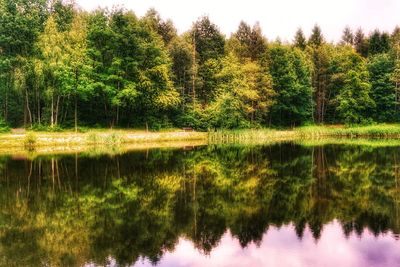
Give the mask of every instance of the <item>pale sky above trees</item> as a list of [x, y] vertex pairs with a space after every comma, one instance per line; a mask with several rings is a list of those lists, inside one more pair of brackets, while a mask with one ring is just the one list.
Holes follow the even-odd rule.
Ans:
[[192, 0], [99, 0], [93, 1], [77, 0], [78, 4], [85, 9], [92, 10], [99, 6], [103, 7], [122, 6], [133, 10], [140, 16], [153, 6], [164, 18], [171, 18], [180, 32], [188, 30], [194, 21], [201, 15], [209, 15], [211, 20], [219, 26], [222, 32], [228, 35], [237, 29], [240, 20], [244, 20], [250, 24], [259, 21], [266, 36], [270, 39], [274, 39], [279, 36], [283, 40], [291, 41], [297, 28], [302, 27], [307, 36], [315, 22], [320, 25], [327, 40], [338, 40], [342, 34], [343, 28], [347, 25], [355, 29], [361, 26], [367, 33], [377, 28], [391, 32], [396, 25], [400, 25], [400, 0], [394, 0], [266, 0]]

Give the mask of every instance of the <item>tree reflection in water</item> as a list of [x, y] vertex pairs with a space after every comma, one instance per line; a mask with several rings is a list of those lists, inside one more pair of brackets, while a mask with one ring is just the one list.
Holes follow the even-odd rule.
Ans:
[[345, 236], [355, 234], [361, 236], [366, 228], [376, 236], [389, 232], [397, 238], [400, 231], [399, 206], [399, 174], [400, 150], [396, 147], [374, 147], [350, 145], [303, 146], [292, 143], [283, 143], [269, 146], [249, 146], [233, 145], [200, 147], [190, 151], [177, 149], [158, 149], [142, 152], [132, 152], [115, 156], [66, 155], [62, 156], [44, 156], [29, 160], [5, 157], [0, 158], [0, 243], [0, 265], [9, 266], [80, 266], [89, 262], [104, 265], [112, 258], [120, 265], [134, 264], [141, 258], [146, 258], [152, 263], [158, 263], [165, 253], [173, 251], [181, 237], [190, 240], [201, 253], [208, 254], [220, 244], [221, 239], [228, 230], [243, 248], [250, 244], [259, 246], [269, 228], [278, 229], [292, 225], [299, 242], [308, 228], [316, 242], [320, 239], [324, 227], [336, 219], [339, 223]]

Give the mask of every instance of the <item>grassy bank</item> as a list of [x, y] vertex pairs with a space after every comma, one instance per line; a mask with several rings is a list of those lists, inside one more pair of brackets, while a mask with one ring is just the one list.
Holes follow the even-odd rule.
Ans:
[[207, 143], [207, 133], [175, 131], [161, 132], [150, 132], [134, 130], [94, 130], [83, 133], [67, 132], [58, 132], [54, 133], [44, 132], [25, 132], [0, 134], [0, 151], [6, 151], [11, 149], [15, 149], [19, 150], [23, 148], [27, 150], [37, 150], [35, 149], [48, 150], [49, 148], [66, 149], [70, 149], [74, 148], [78, 150], [82, 147], [87, 146], [93, 146], [114, 147], [132, 145], [137, 145], [138, 147], [149, 146], [155, 146], [155, 144], [162, 144], [178, 142], [185, 142], [190, 143], [194, 141], [203, 143]]
[[380, 124], [376, 125], [360, 126], [348, 127], [339, 125], [331, 126], [308, 126], [285, 130], [264, 129], [248, 130], [218, 131], [210, 133], [209, 138], [210, 142], [215, 143], [230, 143], [234, 142], [255, 143], [259, 143], [294, 140], [302, 140], [306, 139], [311, 140], [336, 137], [337, 138], [400, 138], [400, 124]]
[[259, 144], [293, 140], [294, 141], [300, 141], [333, 140], [338, 138], [347, 139], [383, 138], [400, 139], [400, 124], [381, 124], [379, 125], [349, 127], [341, 126], [309, 126], [286, 130], [263, 129], [249, 130], [219, 131], [207, 133], [201, 132], [186, 132], [179, 130], [173, 130], [157, 132], [149, 132], [137, 130], [90, 130], [84, 133], [78, 133], [65, 131], [52, 133], [48, 132], [19, 132], [0, 134], [0, 153], [4, 152], [30, 150], [51, 151], [81, 151], [90, 147], [104, 147], [109, 148], [124, 147], [137, 148], [154, 147], [167, 147], [179, 143], [179, 146], [189, 146], [196, 145], [228, 143]]
[[302, 127], [295, 129], [296, 135], [309, 138], [312, 137], [375, 137], [381, 137], [396, 138], [400, 138], [400, 124], [376, 124], [378, 125], [358, 126], [347, 127], [343, 126], [314, 126]]

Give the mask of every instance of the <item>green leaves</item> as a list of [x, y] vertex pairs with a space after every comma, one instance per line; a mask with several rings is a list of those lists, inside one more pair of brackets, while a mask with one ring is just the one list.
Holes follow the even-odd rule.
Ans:
[[276, 93], [275, 103], [277, 104], [273, 105], [270, 117], [273, 124], [278, 125], [292, 126], [305, 124], [311, 120], [312, 116], [312, 93], [310, 67], [305, 55], [301, 50], [292, 48], [293, 47], [277, 44], [270, 49], [270, 56], [271, 60], [270, 65], [270, 70], [273, 80], [273, 87]]
[[375, 112], [372, 114], [374, 119], [378, 122], [394, 122], [398, 121], [397, 114], [397, 110], [395, 81], [392, 80], [395, 66], [393, 58], [386, 54], [379, 54], [372, 57], [368, 65], [368, 69], [370, 74], [371, 90], [371, 95], [376, 105]]

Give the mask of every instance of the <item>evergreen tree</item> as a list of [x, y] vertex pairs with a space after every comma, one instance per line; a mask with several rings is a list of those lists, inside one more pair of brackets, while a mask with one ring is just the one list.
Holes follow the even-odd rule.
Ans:
[[257, 22], [252, 29], [249, 25], [242, 21], [239, 26], [237, 32], [233, 34], [233, 38], [234, 38], [238, 41], [239, 45], [235, 47], [236, 52], [241, 59], [247, 58], [253, 60], [258, 60], [262, 58], [266, 51], [266, 41], [262, 34], [261, 28]]
[[294, 46], [302, 50], [305, 50], [307, 43], [306, 39], [303, 32], [301, 28], [299, 28], [296, 32], [294, 40]]
[[199, 56], [200, 64], [202, 64], [209, 59], [217, 59], [221, 58], [224, 54], [225, 38], [219, 30], [217, 26], [213, 23], [210, 20], [207, 16], [203, 16], [196, 21], [193, 26], [192, 31], [192, 35], [194, 39], [195, 47], [196, 51]]
[[177, 31], [171, 19], [166, 20], [162, 20], [160, 15], [159, 14], [155, 9], [151, 8], [151, 10], [150, 8], [142, 19], [144, 22], [146, 24], [163, 39], [165, 45], [169, 45], [173, 39], [177, 37]]
[[370, 35], [369, 40], [369, 46], [368, 50], [370, 55], [373, 55], [381, 53], [385, 53], [389, 51], [390, 42], [390, 38], [388, 34], [384, 32], [382, 33], [378, 30], [376, 30]]
[[351, 29], [347, 25], [343, 31], [342, 37], [341, 40], [341, 44], [346, 45], [350, 45], [350, 46], [354, 45], [354, 36]]
[[224, 56], [225, 42], [225, 38], [219, 30], [217, 26], [211, 22], [207, 15], [199, 19], [195, 22], [191, 31], [191, 35], [193, 39], [195, 51], [193, 63], [197, 63], [198, 61], [199, 66], [196, 70], [195, 76], [199, 79], [194, 79], [193, 93], [200, 102], [206, 104], [212, 101], [215, 95], [216, 83], [215, 75], [220, 71], [220, 59]]
[[308, 42], [309, 45], [317, 47], [322, 45], [325, 42], [324, 38], [322, 34], [321, 28], [316, 24], [313, 28], [310, 36]]
[[368, 40], [366, 39], [364, 34], [361, 28], [359, 28], [356, 32], [354, 38], [354, 45], [356, 50], [361, 56], [366, 57], [368, 56]]

